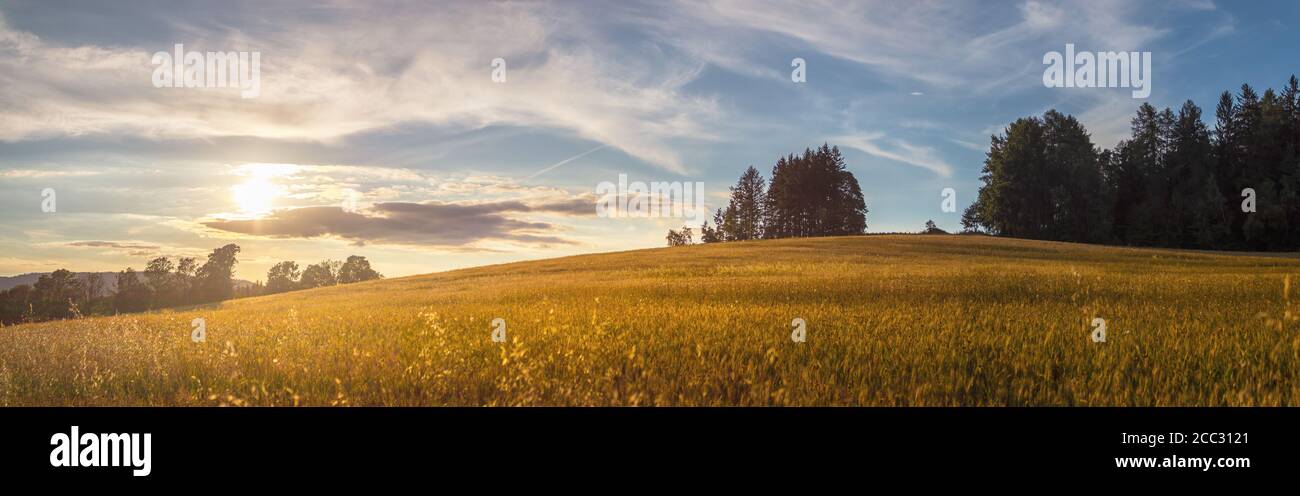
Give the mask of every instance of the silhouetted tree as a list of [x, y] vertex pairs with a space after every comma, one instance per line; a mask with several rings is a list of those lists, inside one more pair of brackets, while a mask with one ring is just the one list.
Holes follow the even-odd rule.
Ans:
[[22, 284], [0, 292], [0, 324], [9, 325], [31, 321], [35, 320], [34, 299], [35, 301], [34, 288], [30, 285]]
[[207, 262], [197, 270], [196, 281], [196, 290], [199, 302], [219, 301], [230, 298], [233, 293], [233, 277], [234, 267], [237, 263], [237, 255], [240, 251], [240, 247], [234, 244], [228, 244], [220, 248], [215, 249], [207, 258]]
[[[1189, 100], [1176, 112], [1143, 103], [1132, 120], [1131, 134], [1113, 149], [1097, 153], [1088, 141], [1086, 131], [1072, 118], [1050, 110], [1042, 119], [1031, 117], [1012, 122], [1002, 135], [992, 137], [979, 195], [961, 219], [966, 230], [983, 228], [995, 234], [1034, 238], [1191, 248], [1285, 250], [1300, 248], [1300, 86], [1293, 75], [1280, 93], [1269, 89], [1261, 95], [1245, 84], [1236, 95], [1225, 91], [1218, 100], [1213, 132], [1203, 123], [1201, 110]], [[1242, 201], [1247, 189], [1254, 194], [1255, 211], [1243, 211]]]
[[118, 312], [136, 312], [146, 310], [149, 305], [152, 295], [149, 287], [139, 279], [138, 275], [133, 268], [129, 267], [117, 274], [117, 287], [113, 299], [114, 310]]
[[339, 261], [325, 260], [316, 264], [309, 265], [303, 270], [300, 281], [301, 287], [305, 289], [336, 285], [338, 282], [337, 276], [340, 265]]
[[867, 227], [865, 217], [868, 211], [856, 178], [847, 169], [846, 164], [838, 148], [825, 145], [815, 151], [806, 148], [802, 156], [790, 155], [779, 159], [773, 169], [771, 181], [765, 199], [764, 238], [849, 235], [862, 234]]
[[763, 234], [763, 227], [765, 219], [764, 210], [766, 203], [766, 188], [765, 181], [755, 167], [749, 166], [742, 175], [735, 186], [730, 187], [731, 197], [724, 218], [727, 223], [721, 226], [728, 240], [741, 241], [761, 238]]
[[701, 243], [712, 243], [721, 241], [718, 231], [709, 225], [708, 220], [705, 220], [700, 227], [701, 237]]
[[[215, 301], [224, 294], [225, 298], [253, 296], [296, 289], [364, 281], [382, 278], [365, 257], [353, 255], [344, 262], [326, 260], [308, 267], [300, 275], [296, 262], [281, 262], [268, 270], [268, 287], [259, 282], [234, 286], [233, 271], [239, 249], [237, 245], [229, 244], [213, 251], [204, 266], [196, 268], [194, 258], [180, 258], [175, 265], [166, 257], [157, 257], [148, 261], [143, 277], [130, 267], [116, 274], [116, 289], [109, 295], [105, 295], [105, 279], [98, 273], [87, 274], [84, 281], [75, 274], [63, 269], [39, 277], [35, 285], [22, 285], [0, 292], [0, 325], [53, 319], [76, 318], [84, 314], [119, 312], [134, 312], [194, 302]], [[685, 229], [688, 241], [693, 235], [690, 229]]]
[[175, 305], [181, 298], [177, 293], [176, 276], [172, 273], [175, 265], [166, 257], [161, 256], [148, 261], [144, 273], [145, 278], [153, 296], [151, 308], [161, 308]]
[[191, 257], [182, 257], [178, 259], [175, 270], [175, 279], [178, 303], [190, 303], [198, 301], [197, 291], [198, 287], [197, 280], [197, 276], [198, 266], [195, 258]]
[[301, 275], [297, 264], [293, 261], [284, 261], [275, 265], [268, 271], [266, 287], [268, 293], [279, 293], [298, 289], [300, 284], [299, 279]]
[[673, 229], [669, 229], [666, 239], [668, 246], [683, 246], [689, 244], [683, 233]]
[[346, 284], [371, 280], [382, 278], [382, 275], [372, 269], [369, 262], [364, 256], [351, 255], [346, 260], [339, 268], [338, 273], [338, 282], [341, 284]]
[[105, 287], [103, 276], [101, 273], [95, 272], [87, 275], [86, 285], [86, 295], [85, 300], [89, 302], [98, 299], [104, 291]]
[[72, 273], [65, 269], [59, 269], [49, 274], [40, 276], [34, 286], [34, 315], [41, 319], [63, 319], [77, 316], [78, 303], [83, 301], [85, 292], [81, 281]]

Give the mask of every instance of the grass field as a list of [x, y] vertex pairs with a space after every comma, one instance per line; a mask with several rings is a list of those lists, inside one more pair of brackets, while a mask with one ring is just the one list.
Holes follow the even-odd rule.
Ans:
[[[208, 307], [0, 328], [0, 405], [1293, 405], [1300, 403], [1300, 308], [1288, 283], [1300, 283], [1300, 259], [1106, 247], [968, 236], [869, 236], [718, 244], [600, 254], [485, 267], [231, 301]], [[1107, 341], [1095, 344], [1090, 338], [1093, 317], [1106, 319]], [[205, 318], [207, 342], [192, 343], [190, 321]], [[490, 321], [505, 318], [507, 343], [492, 342]], [[791, 341], [791, 320], [806, 320], [806, 343]]]

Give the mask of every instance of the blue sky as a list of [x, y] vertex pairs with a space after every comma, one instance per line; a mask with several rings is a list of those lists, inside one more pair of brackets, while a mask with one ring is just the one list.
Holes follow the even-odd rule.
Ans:
[[[360, 253], [390, 277], [517, 260], [657, 246], [680, 219], [597, 218], [591, 205], [597, 183], [626, 174], [634, 180], [704, 182], [708, 207], [723, 205], [727, 188], [749, 164], [767, 175], [778, 156], [826, 143], [841, 146], [867, 197], [869, 231], [917, 231], [928, 218], [951, 230], [975, 193], [988, 137], [1016, 118], [1055, 108], [1081, 118], [1100, 147], [1111, 147], [1125, 134], [1133, 112], [1144, 100], [1164, 108], [1192, 98], [1212, 117], [1218, 93], [1244, 84], [1278, 88], [1297, 68], [1297, 2], [1128, 1], [1026, 2], [740, 1], [492, 3], [312, 2], [112, 2], [7, 1], [0, 4], [0, 275], [53, 270], [118, 270], [156, 256], [200, 256], [229, 241], [243, 246], [238, 277], [259, 280], [276, 260], [310, 262]], [[258, 51], [261, 95], [245, 100], [232, 88], [156, 88], [151, 55], [180, 43], [196, 51]], [[1151, 51], [1152, 95], [1136, 100], [1127, 88], [1045, 88], [1043, 54], [1063, 50], [1066, 42], [1086, 51]], [[940, 190], [956, 189], [958, 213], [940, 211]], [[807, 82], [793, 83], [790, 77], [794, 57], [806, 60]], [[43, 189], [57, 192], [56, 212], [41, 211]], [[506, 82], [491, 80], [494, 58], [506, 60]]]

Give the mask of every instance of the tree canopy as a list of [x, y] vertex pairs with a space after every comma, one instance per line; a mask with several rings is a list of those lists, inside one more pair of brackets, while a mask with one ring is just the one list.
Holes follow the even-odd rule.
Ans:
[[1073, 118], [1052, 110], [1040, 117], [1019, 118], [991, 140], [978, 197], [961, 218], [966, 230], [984, 230], [994, 234], [1040, 239], [1162, 247], [1291, 251], [1300, 247], [1300, 103], [1298, 81], [1293, 75], [1281, 93], [1268, 89], [1261, 95], [1245, 84], [1236, 95], [1225, 91], [1219, 98], [1213, 130], [1205, 122], [1200, 108], [1188, 100], [1177, 111], [1141, 104], [1132, 120], [1130, 135], [1111, 150], [1098, 151], [1084, 128]]

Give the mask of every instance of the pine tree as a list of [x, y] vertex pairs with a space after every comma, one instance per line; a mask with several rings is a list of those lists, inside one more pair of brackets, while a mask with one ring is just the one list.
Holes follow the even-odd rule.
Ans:
[[755, 167], [749, 166], [739, 179], [736, 185], [730, 188], [731, 194], [728, 210], [733, 218], [734, 225], [729, 226], [729, 236], [731, 240], [747, 240], [758, 239], [762, 237], [765, 219], [764, 210], [766, 203], [766, 183]]

